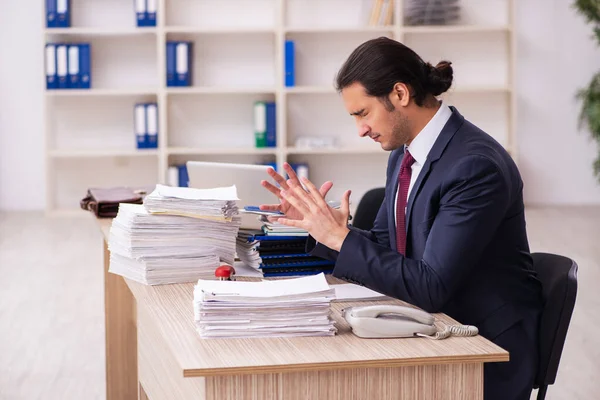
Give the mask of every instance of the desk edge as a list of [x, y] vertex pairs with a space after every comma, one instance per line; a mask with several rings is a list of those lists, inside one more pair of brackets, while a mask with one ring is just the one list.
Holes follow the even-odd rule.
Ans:
[[382, 360], [371, 360], [344, 362], [329, 362], [306, 364], [294, 364], [259, 366], [236, 367], [214, 368], [183, 368], [183, 377], [208, 377], [232, 375], [246, 375], [299, 372], [363, 368], [390, 368], [442, 364], [465, 364], [495, 362], [505, 362], [509, 361], [509, 352], [500, 352], [480, 355], [452, 356], [435, 357], [423, 359], [424, 358], [414, 358]]

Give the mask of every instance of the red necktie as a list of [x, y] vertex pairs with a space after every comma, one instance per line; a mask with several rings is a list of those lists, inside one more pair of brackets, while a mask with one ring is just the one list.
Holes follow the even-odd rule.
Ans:
[[411, 167], [415, 160], [409, 152], [406, 150], [400, 167], [399, 178], [398, 198], [396, 206], [396, 214], [397, 219], [396, 224], [396, 243], [398, 252], [405, 255], [406, 245], [406, 222], [405, 224], [406, 217], [405, 210], [407, 202], [407, 198], [411, 177]]

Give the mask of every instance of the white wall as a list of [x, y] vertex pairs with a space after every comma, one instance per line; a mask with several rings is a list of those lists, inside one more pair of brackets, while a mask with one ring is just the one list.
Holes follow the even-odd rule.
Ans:
[[[519, 162], [526, 186], [526, 200], [528, 204], [600, 204], [600, 186], [592, 175], [591, 164], [597, 151], [595, 142], [590, 141], [588, 132], [576, 130], [579, 105], [573, 97], [577, 89], [584, 86], [595, 71], [600, 68], [600, 50], [591, 39], [591, 28], [570, 8], [571, 0], [528, 0], [517, 2], [518, 58], [517, 62], [518, 96], [518, 112], [517, 129], [520, 151]], [[0, 209], [44, 209], [45, 171], [42, 112], [43, 88], [42, 64], [43, 60], [43, 0], [21, 0], [17, 1], [0, 1], [0, 13], [3, 22], [0, 26], [0, 49], [5, 54], [14, 54], [18, 46], [25, 56], [18, 61], [12, 56], [0, 58]]]
[[[43, 91], [44, 87], [43, 64], [43, 37], [42, 33], [43, 17], [42, 0], [20, 0], [18, 1], [0, 1], [0, 50], [2, 55], [0, 59], [0, 209], [43, 209], [45, 202], [43, 122]], [[21, 52], [21, 58], [14, 57], [17, 51]]]
[[590, 140], [589, 132], [576, 129], [580, 103], [574, 98], [578, 89], [586, 86], [593, 74], [600, 69], [600, 48], [591, 40], [592, 28], [571, 7], [572, 0], [528, 0], [517, 1], [518, 59], [517, 67], [518, 105], [517, 133], [520, 151], [519, 164], [526, 187], [525, 192], [527, 204], [600, 204], [600, 183], [594, 178], [591, 165], [599, 149], [596, 142]]

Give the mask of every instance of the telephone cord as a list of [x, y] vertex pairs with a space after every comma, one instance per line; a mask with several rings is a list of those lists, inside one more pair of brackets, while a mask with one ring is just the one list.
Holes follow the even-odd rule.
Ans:
[[477, 327], [468, 325], [445, 325], [444, 330], [436, 332], [434, 335], [427, 335], [419, 333], [416, 333], [417, 336], [424, 337], [431, 339], [438, 340], [445, 339], [451, 336], [459, 336], [463, 337], [470, 336], [476, 336], [479, 332]]

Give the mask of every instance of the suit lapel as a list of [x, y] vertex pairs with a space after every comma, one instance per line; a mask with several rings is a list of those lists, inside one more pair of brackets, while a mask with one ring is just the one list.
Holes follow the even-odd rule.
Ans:
[[447, 145], [455, 133], [460, 127], [464, 120], [463, 116], [451, 105], [452, 115], [442, 130], [430, 151], [427, 158], [411, 191], [407, 202], [406, 221], [406, 228], [408, 233], [414, 202], [431, 169], [432, 165], [440, 158]]

